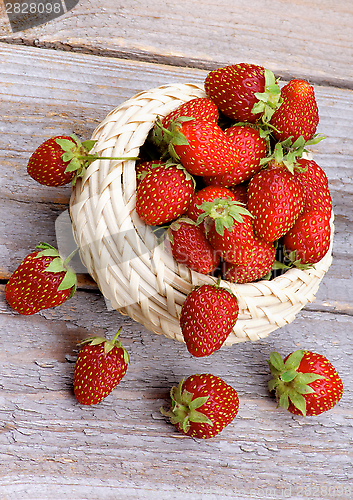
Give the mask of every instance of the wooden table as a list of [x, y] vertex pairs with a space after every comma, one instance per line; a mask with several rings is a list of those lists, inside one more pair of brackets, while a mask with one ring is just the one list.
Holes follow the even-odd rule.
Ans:
[[[1, 278], [0, 425], [0, 500], [55, 499], [85, 500], [132, 499], [242, 499], [248, 498], [349, 499], [353, 497], [353, 413], [352, 409], [353, 253], [353, 123], [353, 5], [351, 1], [285, 0], [199, 2], [195, 0], [128, 2], [82, 0], [71, 10], [43, 25], [12, 33], [3, 4], [0, 8], [0, 108], [1, 228], [0, 265]], [[4, 299], [4, 284], [22, 259], [40, 240], [56, 245], [56, 221], [67, 210], [71, 186], [55, 189], [37, 185], [26, 173], [27, 160], [35, 148], [49, 136], [75, 133], [86, 139], [110, 110], [139, 91], [174, 82], [203, 82], [208, 69], [237, 62], [253, 62], [271, 68], [283, 82], [293, 77], [309, 79], [315, 88], [321, 119], [318, 131], [328, 137], [314, 148], [315, 158], [328, 174], [335, 215], [334, 261], [318, 292], [316, 301], [303, 309], [291, 323], [262, 340], [223, 348], [208, 359], [193, 359], [182, 344], [151, 333], [127, 317], [109, 309], [93, 281], [83, 273], [79, 275], [79, 289], [73, 299], [58, 308], [47, 310], [28, 318], [14, 313]], [[275, 349], [283, 355], [300, 347], [327, 354], [343, 379], [345, 390], [341, 402], [331, 411], [318, 417], [300, 418], [276, 408], [276, 403], [267, 390], [269, 353]], [[238, 391], [241, 406], [237, 417], [218, 437], [202, 442], [181, 436], [158, 411], [168, 403], [169, 388], [184, 376], [209, 371], [223, 378]], [[99, 405], [87, 408], [76, 403], [71, 386], [78, 341], [94, 334], [113, 335], [119, 327], [132, 361], [127, 374], [117, 389]]]

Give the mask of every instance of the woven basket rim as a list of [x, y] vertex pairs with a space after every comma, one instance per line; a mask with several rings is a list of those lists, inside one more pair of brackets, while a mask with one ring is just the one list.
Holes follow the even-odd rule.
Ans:
[[[103, 294], [112, 307], [129, 316], [153, 332], [183, 342], [179, 321], [181, 305], [192, 288], [203, 283], [214, 283], [216, 278], [197, 273], [178, 263], [156, 243], [156, 237], [151, 227], [145, 225], [136, 214], [135, 206], [136, 186], [135, 161], [97, 160], [90, 165], [83, 178], [79, 179], [74, 187], [70, 201], [70, 212], [74, 235], [80, 250], [81, 259]], [[270, 281], [264, 280], [248, 284], [238, 284], [222, 281], [237, 295], [240, 312], [237, 323], [224, 345], [263, 338], [273, 331], [293, 321], [297, 313], [309, 302], [313, 301], [320, 283], [331, 264], [334, 228], [332, 212], [331, 223], [331, 243], [329, 251], [313, 269], [305, 270], [294, 268]], [[164, 116], [180, 104], [195, 97], [205, 97], [203, 85], [191, 83], [165, 85], [139, 93], [112, 110], [93, 132], [92, 139], [97, 140], [94, 150], [103, 156], [137, 156], [157, 116]]]

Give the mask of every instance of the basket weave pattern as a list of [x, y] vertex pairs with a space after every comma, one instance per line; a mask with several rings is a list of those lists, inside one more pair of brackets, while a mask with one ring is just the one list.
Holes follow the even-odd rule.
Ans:
[[[70, 202], [70, 210], [74, 233], [80, 249], [81, 259], [103, 294], [110, 302], [113, 308], [142, 324], [151, 331], [183, 342], [179, 324], [181, 307], [187, 295], [195, 285], [215, 282], [215, 278], [199, 274], [176, 262], [157, 240], [152, 228], [144, 224], [135, 212], [136, 184], [135, 161], [97, 160], [91, 164], [83, 178], [77, 181]], [[224, 283], [237, 295], [240, 313], [238, 320], [225, 345], [263, 338], [273, 331], [293, 321], [297, 313], [308, 303], [315, 299], [315, 294], [332, 261], [333, 221], [331, 221], [332, 236], [330, 249], [324, 258], [312, 269], [303, 271], [295, 268], [272, 280], [246, 284]], [[94, 150], [102, 156], [137, 156], [157, 116], [164, 116], [181, 104], [196, 97], [205, 97], [204, 87], [193, 84], [179, 84], [159, 87], [136, 95], [113, 110], [97, 128], [91, 138], [97, 140]]]

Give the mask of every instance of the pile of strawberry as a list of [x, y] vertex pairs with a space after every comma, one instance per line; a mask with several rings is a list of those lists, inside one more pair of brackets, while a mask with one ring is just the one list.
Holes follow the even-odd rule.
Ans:
[[326, 175], [316, 162], [302, 157], [307, 147], [321, 140], [316, 133], [319, 117], [313, 87], [303, 80], [292, 80], [281, 90], [272, 72], [256, 65], [243, 63], [214, 70], [207, 74], [204, 84], [207, 97], [192, 99], [157, 121], [147, 141], [149, 157], [141, 158], [136, 165], [137, 178], [136, 209], [138, 215], [147, 225], [158, 226], [168, 225], [168, 235], [173, 256], [179, 262], [200, 273], [219, 275], [230, 282], [243, 283], [252, 282], [269, 275], [275, 264], [277, 247], [282, 246], [288, 265], [306, 266], [315, 264], [327, 253], [330, 243], [330, 220], [332, 205]]
[[[245, 283], [268, 277], [274, 268], [279, 246], [283, 248], [286, 262], [276, 264], [286, 269], [291, 265], [306, 266], [315, 264], [327, 253], [330, 241], [330, 217], [332, 208], [326, 175], [316, 162], [302, 158], [307, 146], [322, 140], [315, 135], [319, 119], [313, 88], [305, 81], [293, 80], [280, 89], [271, 72], [253, 64], [238, 64], [209, 72], [205, 81], [206, 98], [192, 99], [156, 123], [141, 152], [147, 158], [139, 158], [136, 164], [137, 185], [136, 208], [139, 217], [147, 224], [167, 229], [170, 250], [177, 261], [200, 273], [218, 276], [215, 285], [205, 284], [192, 290], [181, 308], [180, 325], [188, 351], [196, 357], [208, 356], [221, 347], [237, 321], [239, 311], [237, 299], [230, 290], [220, 286], [221, 278], [232, 282]], [[317, 415], [332, 408], [342, 398], [343, 384], [334, 367], [323, 355], [301, 350], [290, 354], [283, 361], [279, 353], [271, 353], [269, 365], [273, 378], [269, 383], [269, 391], [275, 390], [279, 404], [294, 414]], [[210, 373], [191, 375], [171, 389], [171, 405], [168, 411], [161, 409], [179, 431], [196, 438], [210, 438], [222, 431], [237, 415], [239, 407], [238, 395], [234, 388]], [[34, 252], [28, 255], [13, 273], [5, 287], [6, 300], [18, 314], [31, 315], [48, 308], [59, 306], [75, 294], [76, 278], [69, 261], [75, 252], [64, 260], [51, 245], [40, 243]], [[74, 373], [74, 393], [79, 403], [86, 405], [97, 404], [112, 392], [126, 374], [130, 358], [119, 339], [120, 329], [111, 341], [101, 337], [92, 337], [81, 342]], [[28, 162], [27, 173], [40, 184], [56, 187], [75, 182], [99, 155], [90, 153], [95, 141], [81, 142], [75, 135], [50, 138], [37, 148]]]
[[[207, 74], [204, 84], [207, 97], [193, 99], [181, 105], [162, 119], [158, 118], [142, 150], [142, 157], [136, 164], [137, 187], [136, 196], [136, 210], [139, 217], [148, 225], [167, 228], [167, 242], [176, 261], [199, 273], [208, 274], [235, 283], [247, 283], [274, 277], [279, 269], [285, 270], [292, 266], [304, 268], [312, 267], [324, 257], [330, 247], [332, 203], [325, 172], [316, 162], [305, 157], [308, 147], [324, 139], [316, 134], [319, 117], [313, 87], [305, 81], [295, 79], [280, 88], [272, 72], [254, 64], [242, 63], [217, 69]], [[180, 323], [188, 350], [195, 356], [207, 356], [222, 345], [236, 323], [238, 312], [236, 301], [230, 291], [216, 286], [202, 286], [188, 296], [183, 306]]]

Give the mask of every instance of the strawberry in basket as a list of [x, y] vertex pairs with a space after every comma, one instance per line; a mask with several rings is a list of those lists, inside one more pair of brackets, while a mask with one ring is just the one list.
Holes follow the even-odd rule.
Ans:
[[152, 167], [143, 178], [138, 185], [136, 193], [136, 210], [139, 217], [148, 225], [161, 225], [173, 221], [186, 212], [191, 203], [194, 192], [194, 181], [191, 175], [179, 164], [165, 164], [163, 165], [152, 165]]
[[170, 243], [173, 256], [177, 262], [184, 264], [194, 271], [204, 274], [210, 273], [217, 268], [220, 262], [220, 255], [212, 248], [200, 226], [199, 226], [192, 220], [186, 217], [181, 217], [172, 223], [169, 227], [167, 233]]
[[313, 87], [307, 81], [293, 79], [281, 89], [281, 96], [283, 101], [278, 109], [274, 113], [270, 121], [270, 123], [273, 128], [273, 134], [278, 141], [282, 141], [291, 137], [293, 141], [297, 140], [301, 135], [306, 141], [312, 138], [316, 131], [317, 126], [319, 122], [319, 115]]
[[281, 103], [281, 94], [280, 89], [272, 72], [258, 65], [246, 63], [241, 63], [224, 67], [209, 72], [205, 80], [205, 89], [206, 93], [217, 105], [220, 111], [226, 116], [237, 121], [254, 123], [263, 117], [267, 122]]

